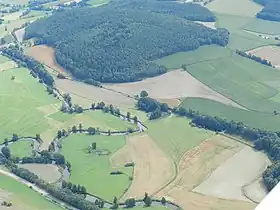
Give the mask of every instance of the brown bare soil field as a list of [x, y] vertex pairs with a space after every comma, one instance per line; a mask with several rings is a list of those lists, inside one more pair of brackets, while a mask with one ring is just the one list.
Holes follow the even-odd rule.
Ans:
[[20, 44], [23, 40], [25, 32], [25, 28], [21, 28], [23, 29], [20, 29], [16, 31], [15, 30], [15, 35], [19, 43], [20, 41]]
[[58, 64], [57, 63], [55, 57], [55, 50], [52, 48], [45, 45], [36, 45], [38, 46], [34, 46], [27, 49], [26, 50], [27, 55], [28, 55], [32, 57], [38, 61], [53, 69], [58, 72], [65, 74], [66, 73], [64, 69]]
[[156, 194], [156, 197], [164, 196], [167, 198], [175, 201], [185, 209], [200, 210], [207, 210], [211, 209], [220, 210], [234, 210], [238, 209], [243, 210], [253, 210], [256, 205], [249, 202], [228, 200], [216, 198], [217, 197], [203, 195], [192, 191], [195, 188], [202, 182], [209, 177], [212, 172], [228, 159], [232, 157], [235, 153], [243, 149], [244, 145], [240, 143], [221, 135], [217, 135], [205, 141], [197, 147], [187, 151], [177, 167], [177, 178], [165, 188]]
[[123, 165], [129, 161], [129, 162], [133, 161], [135, 164], [133, 180], [131, 185], [127, 192], [123, 197], [123, 199], [130, 197], [134, 197], [138, 198], [143, 197], [144, 193], [153, 194], [163, 186], [170, 180], [172, 179], [174, 172], [174, 168], [172, 163], [148, 135], [144, 134], [145, 135], [137, 135], [128, 137], [126, 146], [111, 157], [111, 162], [114, 166]]
[[[255, 151], [247, 146], [226, 161], [215, 170], [207, 180], [206, 180], [196, 188], [193, 190], [196, 192], [225, 199], [249, 201], [247, 197], [243, 195], [242, 188], [249, 183], [251, 183], [258, 177], [259, 177], [269, 164], [269, 161], [267, 157], [264, 153]], [[256, 192], [248, 191], [252, 193], [254, 198], [254, 194], [260, 194], [266, 191], [263, 189], [258, 188], [254, 190]], [[262, 192], [257, 192], [258, 189]]]
[[246, 52], [249, 53], [267, 60], [271, 62], [274, 67], [280, 68], [280, 47], [274, 46], [266, 46], [258, 48], [248, 51]]
[[50, 164], [23, 164], [19, 165], [20, 168], [24, 168], [27, 169], [35, 174], [45, 181], [49, 183], [53, 183], [59, 180], [61, 176], [61, 174], [58, 169], [58, 167]]
[[102, 101], [107, 104], [112, 104], [117, 106], [131, 108], [135, 107], [135, 105], [136, 101], [121, 94], [101, 88], [75, 81], [65, 80], [57, 80], [56, 83], [56, 87], [61, 91], [69, 93], [72, 97], [73, 103], [81, 104], [81, 100], [83, 104], [87, 104], [87, 106], [91, 106], [89, 105], [94, 102], [98, 102]]
[[215, 23], [217, 22], [207, 22], [197, 21], [193, 21], [199, 24], [204, 25], [206, 27], [213, 29], [218, 29], [215, 27]]
[[169, 99], [181, 98], [188, 97], [194, 97], [205, 98], [217, 101], [222, 103], [240, 108], [243, 108], [238, 104], [211, 89], [196, 79], [191, 75], [187, 72], [180, 69], [178, 69], [156, 77], [146, 79], [142, 81], [131, 83], [117, 84], [113, 84], [107, 85], [107, 87], [117, 91], [131, 95], [139, 94], [142, 90], [146, 90], [152, 98]]

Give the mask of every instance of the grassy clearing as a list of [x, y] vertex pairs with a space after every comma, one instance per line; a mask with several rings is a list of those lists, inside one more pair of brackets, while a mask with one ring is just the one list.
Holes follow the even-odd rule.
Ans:
[[50, 15], [50, 12], [42, 11], [37, 11], [31, 10], [28, 14], [22, 17], [23, 19], [37, 17], [43, 17], [48, 15], [49, 13]]
[[[112, 168], [109, 160], [109, 156], [125, 145], [125, 138], [122, 136], [92, 136], [81, 134], [75, 134], [77, 135], [72, 135], [64, 139], [63, 142], [62, 153], [69, 162], [70, 162], [72, 171], [71, 175], [70, 180], [73, 183], [84, 185], [87, 189], [88, 192], [95, 194], [103, 198], [111, 201], [114, 196], [120, 196], [129, 185], [129, 178], [132, 174], [132, 168], [124, 168], [114, 169]], [[109, 155], [104, 155], [99, 156], [94, 153], [87, 154], [87, 148], [94, 142], [98, 143], [96, 148], [110, 151]], [[110, 172], [117, 170], [122, 171], [127, 174], [115, 175], [110, 175]]]
[[246, 125], [253, 128], [261, 128], [273, 131], [279, 131], [280, 116], [276, 115], [276, 117], [272, 112], [271, 114], [252, 111], [248, 111], [228, 106], [218, 102], [206, 99], [196, 98], [187, 98], [179, 105], [191, 110], [199, 111], [199, 113], [211, 116], [216, 116], [230, 121], [232, 120], [238, 122], [242, 122]]
[[241, 16], [245, 16], [254, 17], [262, 8], [260, 5], [255, 3], [251, 0], [215, 0], [208, 4], [207, 7], [210, 11], [226, 14], [237, 15]]
[[[37, 109], [39, 107], [51, 104], [58, 103], [58, 101], [51, 96], [47, 94], [44, 87], [39, 83], [28, 73], [29, 71], [23, 68], [18, 68], [14, 69], [10, 69], [9, 71], [4, 71], [0, 72], [0, 115], [0, 142], [3, 142], [4, 138], [9, 137], [9, 139], [14, 132], [21, 136], [33, 136], [37, 133], [41, 133], [49, 128], [47, 121], [44, 117], [45, 114]], [[12, 76], [16, 76], [14, 80], [11, 80]]]
[[193, 127], [189, 124], [190, 121], [185, 118], [177, 117], [168, 117], [160, 120], [151, 121], [147, 124], [148, 128], [148, 134], [166, 153], [170, 157], [177, 163], [183, 156], [186, 151], [198, 145], [203, 141], [213, 135], [213, 133], [209, 131], [204, 130]]
[[272, 87], [267, 86], [265, 82], [272, 81], [280, 81], [280, 71], [260, 64], [249, 59], [236, 55], [231, 56], [231, 57], [219, 60], [203, 62], [195, 65], [189, 66], [187, 71], [190, 73], [196, 78], [218, 92], [232, 99], [236, 102], [249, 109], [254, 110], [271, 113], [275, 110], [280, 110], [280, 104], [268, 99], [278, 94], [279, 91]]
[[246, 30], [255, 32], [264, 34], [273, 35], [279, 35], [280, 33], [280, 22], [269, 21], [260, 19], [254, 18], [255, 19], [251, 21], [242, 27], [242, 28]]
[[155, 61], [157, 64], [162, 65], [169, 69], [174, 69], [181, 68], [183, 64], [187, 64], [188, 65], [198, 63], [207, 60], [213, 60], [221, 58], [230, 56], [231, 55], [231, 51], [229, 49], [225, 48], [215, 45], [212, 45], [208, 46], [203, 46], [197, 49], [197, 50], [186, 52], [181, 52], [173, 54], [169, 56], [164, 57]]
[[91, 0], [87, 2], [89, 3], [87, 4], [93, 5], [91, 6], [96, 7], [107, 4], [111, 1], [109, 0]]
[[24, 158], [22, 157], [31, 156], [32, 154], [31, 141], [19, 141], [17, 142], [10, 145], [9, 144], [10, 151], [11, 149], [11, 154], [15, 157]]
[[131, 127], [135, 128], [136, 126], [135, 125], [122, 120], [108, 113], [104, 113], [103, 111], [88, 111], [81, 114], [72, 114], [72, 115], [59, 112], [53, 114], [48, 117], [52, 117], [51, 118], [61, 122], [64, 123], [78, 117], [79, 120], [81, 120], [81, 123], [85, 124], [86, 126], [97, 127], [101, 129], [102, 130], [126, 130]]
[[14, 68], [16, 68], [18, 65], [13, 61], [9, 61], [11, 60], [4, 62], [0, 64], [0, 71], [3, 71], [8, 70]]
[[47, 201], [47, 200], [38, 193], [37, 193], [31, 189], [24, 185], [18, 182], [13, 179], [3, 175], [0, 175], [0, 186], [1, 190], [4, 190], [10, 193], [12, 193], [11, 200], [13, 204], [13, 208], [17, 209], [16, 206], [18, 206], [20, 210], [21, 209], [36, 210], [40, 209], [41, 210], [63, 210], [60, 207]]

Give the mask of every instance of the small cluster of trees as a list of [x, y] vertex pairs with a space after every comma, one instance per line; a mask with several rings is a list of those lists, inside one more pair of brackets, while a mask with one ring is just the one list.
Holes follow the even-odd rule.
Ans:
[[72, 182], [67, 182], [63, 180], [62, 183], [62, 188], [64, 189], [68, 189], [72, 191], [73, 193], [80, 194], [86, 194], [87, 192], [86, 188], [83, 186], [70, 183]]
[[249, 53], [247, 53], [237, 49], [236, 52], [239, 55], [253, 60], [260, 63], [268, 66], [273, 67], [272, 63], [269, 61], [265, 59], [262, 59], [262, 58]]
[[54, 80], [52, 76], [47, 72], [42, 64], [34, 59], [26, 55], [16, 46], [11, 46], [7, 48], [2, 48], [1, 51], [3, 54], [15, 61], [19, 64], [24, 67], [26, 67], [31, 70], [30, 72], [32, 76], [37, 77], [39, 77], [40, 81], [44, 83], [49, 86], [53, 86]]
[[149, 117], [150, 121], [151, 120], [159, 118], [164, 114], [168, 113], [169, 109], [168, 105], [165, 103], [161, 103], [156, 100], [149, 97], [142, 97], [137, 101], [137, 105], [136, 103], [138, 109], [146, 112], [150, 114]]

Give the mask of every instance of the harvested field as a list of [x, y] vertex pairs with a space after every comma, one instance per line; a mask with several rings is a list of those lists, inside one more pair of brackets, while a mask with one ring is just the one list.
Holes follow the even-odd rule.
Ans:
[[58, 64], [57, 63], [55, 57], [55, 50], [52, 48], [45, 45], [38, 45], [27, 49], [26, 51], [27, 55], [31, 56], [32, 57], [38, 61], [53, 69], [58, 72], [65, 74], [65, 70]]
[[255, 17], [256, 14], [260, 11], [261, 11], [262, 7], [256, 3], [250, 0], [215, 0], [205, 6], [211, 11], [223, 14], [227, 14], [234, 15], [249, 17]]
[[178, 105], [182, 102], [181, 101], [180, 99], [158, 99], [158, 98], [156, 99], [162, 103], [165, 103], [169, 105], [169, 107], [173, 107], [171, 108], [175, 107], [180, 106]]
[[17, 39], [17, 41], [21, 43], [23, 40], [25, 32], [25, 28], [21, 28], [23, 29], [20, 29], [16, 31], [15, 30], [15, 35]]
[[155, 195], [158, 197], [164, 196], [169, 199], [175, 201], [185, 209], [200, 210], [207, 210], [211, 209], [220, 210], [234, 210], [238, 209], [247, 210], [253, 210], [256, 204], [242, 201], [232, 201], [199, 194], [191, 191], [196, 187], [204, 180], [220, 165], [225, 161], [233, 156], [237, 152], [241, 150], [245, 146], [240, 143], [221, 135], [216, 135], [210, 139], [206, 140], [196, 147], [186, 152], [184, 156], [181, 160], [178, 166], [178, 174], [175, 180], [169, 185]]
[[251, 200], [258, 203], [267, 195], [267, 191], [263, 189], [266, 189], [264, 185], [262, 177], [257, 178], [255, 181], [244, 187], [243, 186], [243, 191], [244, 195], [250, 199]]
[[217, 29], [215, 26], [215, 22], [207, 22], [197, 21], [193, 21], [199, 24], [204, 25], [206, 27], [213, 29]]
[[121, 84], [117, 84], [107, 85], [107, 87], [117, 91], [131, 95], [139, 94], [142, 90], [146, 90], [152, 98], [169, 99], [188, 97], [195, 97], [211, 99], [222, 103], [240, 108], [242, 108], [241, 106], [220, 94], [214, 91], [196, 79], [187, 72], [180, 70], [175, 70], [157, 77], [145, 79], [145, 80], [138, 82]]
[[132, 108], [135, 106], [136, 101], [133, 99], [125, 96], [119, 93], [118, 93], [101, 88], [96, 87], [91, 85], [89, 85], [79, 82], [67, 80], [57, 80], [56, 83], [56, 87], [61, 91], [69, 93], [72, 97], [73, 104], [74, 103], [80, 104], [80, 101], [83, 101], [83, 104], [87, 104], [87, 106], [94, 102], [98, 102], [102, 101], [107, 104], [113, 104], [117, 106], [123, 107]]
[[[240, 151], [226, 161], [213, 172], [210, 177], [197, 187], [194, 191], [202, 194], [216, 197], [225, 199], [236, 200], [241, 200], [248, 201], [248, 199], [244, 194], [243, 196], [242, 187], [248, 184], [253, 182], [257, 177], [259, 177], [269, 164], [269, 160], [264, 153], [254, 151], [251, 147], [246, 146], [245, 148]], [[248, 193], [253, 193], [253, 198], [256, 195], [261, 194], [266, 191], [262, 188], [256, 187], [256, 190], [249, 190]]]
[[263, 47], [262, 47], [247, 51], [247, 53], [249, 53], [267, 60], [271, 62], [274, 67], [280, 68], [280, 47], [274, 46], [265, 46]]
[[143, 197], [144, 193], [152, 194], [159, 190], [163, 186], [171, 179], [174, 173], [174, 168], [171, 161], [165, 155], [161, 150], [153, 141], [147, 134], [134, 136], [129, 137], [127, 141], [127, 145], [111, 157], [111, 161], [113, 166], [120, 166], [132, 161], [135, 163], [134, 174], [133, 180], [131, 185], [127, 192], [123, 198], [134, 197], [138, 198]]
[[20, 168], [24, 168], [27, 169], [38, 176], [45, 181], [49, 183], [53, 183], [59, 180], [61, 176], [61, 174], [58, 169], [58, 167], [50, 164], [23, 164], [19, 165]]

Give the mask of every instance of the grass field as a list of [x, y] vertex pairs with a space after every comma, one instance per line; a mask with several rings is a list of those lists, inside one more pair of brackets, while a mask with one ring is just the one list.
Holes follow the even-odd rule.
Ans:
[[191, 127], [188, 119], [179, 117], [171, 116], [173, 117], [169, 117], [159, 120], [151, 121], [147, 124], [148, 128], [148, 135], [161, 147], [163, 151], [177, 163], [178, 163], [186, 151], [198, 145], [203, 141], [208, 138], [210, 138], [213, 134], [212, 132], [196, 128], [197, 127]]
[[209, 46], [203, 46], [197, 49], [197, 50], [186, 52], [181, 52], [173, 54], [169, 56], [164, 57], [155, 61], [157, 64], [162, 65], [169, 69], [176, 69], [181, 68], [183, 64], [187, 64], [188, 65], [198, 63], [207, 60], [213, 60], [230, 56], [232, 53], [229, 49], [215, 45], [211, 45]]
[[249, 109], [254, 110], [271, 113], [275, 110], [280, 110], [280, 104], [268, 99], [278, 94], [279, 91], [275, 88], [268, 86], [267, 83], [271, 81], [280, 81], [280, 71], [263, 65], [249, 59], [236, 55], [231, 56], [231, 57], [219, 60], [212, 61], [208, 61], [194, 65], [189, 66], [187, 71], [196, 78], [219, 93], [228, 97], [234, 101]]
[[27, 156], [31, 156], [32, 154], [32, 150], [31, 143], [33, 142], [29, 141], [19, 141], [14, 143], [10, 145], [9, 146], [9, 147], [11, 151], [12, 156], [22, 158]]
[[264, 113], [252, 111], [248, 111], [228, 106], [218, 102], [210, 100], [198, 98], [187, 98], [179, 105], [191, 110], [199, 111], [199, 113], [211, 116], [216, 116], [229, 121], [233, 120], [237, 122], [242, 122], [246, 125], [253, 128], [261, 128], [273, 131], [279, 131], [280, 116], [268, 113]]
[[[62, 143], [62, 153], [65, 157], [70, 163], [72, 172], [71, 173], [70, 181], [73, 183], [84, 185], [87, 189], [88, 192], [95, 194], [107, 200], [112, 200], [114, 196], [120, 197], [129, 184], [129, 178], [132, 174], [132, 168], [124, 168], [114, 169], [112, 168], [109, 160], [109, 156], [125, 145], [125, 138], [122, 136], [92, 136], [80, 134], [75, 134], [77, 135], [72, 135], [64, 139]], [[93, 153], [88, 154], [87, 149], [93, 142], [97, 142], [97, 149], [109, 150], [111, 154], [107, 155], [103, 155], [99, 156]], [[122, 171], [127, 174], [115, 175], [110, 175], [110, 172], [117, 170]]]
[[[1, 98], [0, 109], [0, 142], [3, 142], [4, 138], [10, 138], [14, 132], [20, 136], [34, 136], [38, 133], [39, 134], [49, 128], [47, 121], [44, 117], [45, 114], [37, 109], [39, 107], [48, 105], [59, 102], [51, 96], [47, 94], [44, 87], [39, 83], [29, 74], [27, 69], [21, 68], [18, 68], [0, 72], [0, 94]], [[16, 76], [14, 80], [11, 80], [12, 76]]]
[[133, 210], [166, 210], [167, 208], [163, 206], [158, 206], [146, 207], [136, 206], [138, 207], [134, 207]]
[[129, 128], [136, 128], [136, 125], [129, 123], [118, 118], [108, 113], [104, 113], [103, 111], [88, 111], [81, 114], [73, 114], [71, 115], [60, 112], [55, 113], [49, 116], [50, 117], [56, 120], [61, 122], [65, 122], [70, 120], [74, 118], [76, 116], [80, 116], [79, 119], [83, 120], [82, 123], [88, 126], [101, 128], [99, 129], [104, 130], [126, 130]]
[[0, 177], [0, 197], [1, 199], [1, 194], [7, 192], [5, 193], [12, 194], [8, 196], [9, 202], [10, 200], [13, 204], [13, 209], [18, 209], [39, 210], [37, 209], [44, 210], [63, 210], [60, 207], [45, 200], [42, 196], [26, 186], [18, 182], [13, 179], [8, 177], [1, 174]]
[[111, 1], [109, 0], [91, 0], [87, 2], [89, 3], [87, 4], [93, 5], [91, 6], [95, 7], [107, 4]]
[[264, 34], [273, 35], [280, 35], [280, 22], [269, 21], [260, 19], [254, 18], [255, 19], [251, 21], [242, 27], [242, 28], [246, 30], [255, 32]]

